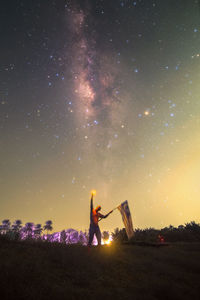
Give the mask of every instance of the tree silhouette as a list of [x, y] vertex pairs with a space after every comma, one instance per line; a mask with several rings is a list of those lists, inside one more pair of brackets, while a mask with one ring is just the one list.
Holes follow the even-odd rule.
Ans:
[[22, 227], [22, 221], [21, 220], [17, 220], [13, 223], [12, 228], [13, 230], [17, 232], [19, 232]]
[[2, 221], [1, 231], [3, 234], [7, 234], [10, 229], [10, 226], [11, 224], [9, 219], [6, 219]]
[[116, 228], [112, 234], [112, 237], [114, 241], [123, 242], [128, 240], [128, 239], [125, 228], [122, 229]]
[[22, 222], [21, 220], [17, 220], [13, 223], [12, 227], [12, 231], [14, 239], [19, 239], [20, 237], [20, 231], [22, 227]]
[[84, 232], [80, 231], [79, 236], [78, 243], [82, 244], [83, 245], [87, 245], [87, 243], [88, 243], [86, 234]]
[[31, 238], [32, 238], [33, 234], [34, 223], [30, 222], [27, 222], [25, 225], [24, 229], [23, 227], [23, 232], [25, 233], [26, 237]]
[[43, 230], [43, 229], [41, 224], [36, 224], [34, 227], [33, 231], [34, 233], [34, 237], [36, 238], [40, 238], [41, 234]]
[[60, 234], [60, 242], [65, 244], [66, 242], [67, 235], [66, 234], [65, 230], [62, 230]]
[[50, 220], [46, 221], [44, 226], [43, 229], [47, 231], [47, 235], [48, 235], [48, 232], [51, 231], [52, 231], [53, 227], [52, 226], [52, 222], [53, 221]]
[[104, 242], [108, 241], [109, 237], [109, 232], [107, 231], [103, 231], [102, 234], [102, 238]]

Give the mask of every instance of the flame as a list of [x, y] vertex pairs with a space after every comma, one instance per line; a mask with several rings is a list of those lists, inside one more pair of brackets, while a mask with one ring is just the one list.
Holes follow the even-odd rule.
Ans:
[[96, 190], [91, 190], [91, 195], [96, 196]]

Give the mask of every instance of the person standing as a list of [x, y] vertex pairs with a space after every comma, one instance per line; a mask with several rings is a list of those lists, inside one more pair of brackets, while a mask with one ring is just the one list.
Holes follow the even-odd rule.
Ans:
[[90, 208], [90, 222], [89, 235], [89, 239], [88, 246], [91, 247], [94, 236], [95, 234], [98, 242], [98, 245], [101, 245], [101, 232], [98, 223], [102, 218], [107, 218], [109, 214], [113, 212], [114, 211], [110, 211], [108, 214], [104, 215], [99, 212], [101, 210], [101, 206], [99, 204], [94, 210], [93, 205], [93, 196], [95, 195], [95, 191], [92, 191], [91, 195]]

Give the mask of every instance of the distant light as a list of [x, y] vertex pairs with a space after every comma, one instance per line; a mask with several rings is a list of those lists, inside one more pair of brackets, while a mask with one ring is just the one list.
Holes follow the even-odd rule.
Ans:
[[134, 72], [137, 73], [140, 71], [136, 68], [135, 70], [134, 68]]
[[196, 27], [194, 30], [195, 33], [199, 31], [198, 30]]
[[149, 115], [149, 111], [145, 111], [144, 113], [147, 117]]

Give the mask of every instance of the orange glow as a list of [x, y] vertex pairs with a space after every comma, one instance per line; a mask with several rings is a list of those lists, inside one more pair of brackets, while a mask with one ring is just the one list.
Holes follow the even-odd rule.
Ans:
[[111, 242], [111, 240], [108, 240], [104, 242], [106, 243], [104, 244], [109, 245]]
[[110, 245], [112, 242], [112, 236], [110, 236], [108, 240], [102, 240], [101, 244], [104, 245]]
[[96, 196], [96, 190], [92, 190], [91, 193], [91, 195]]

